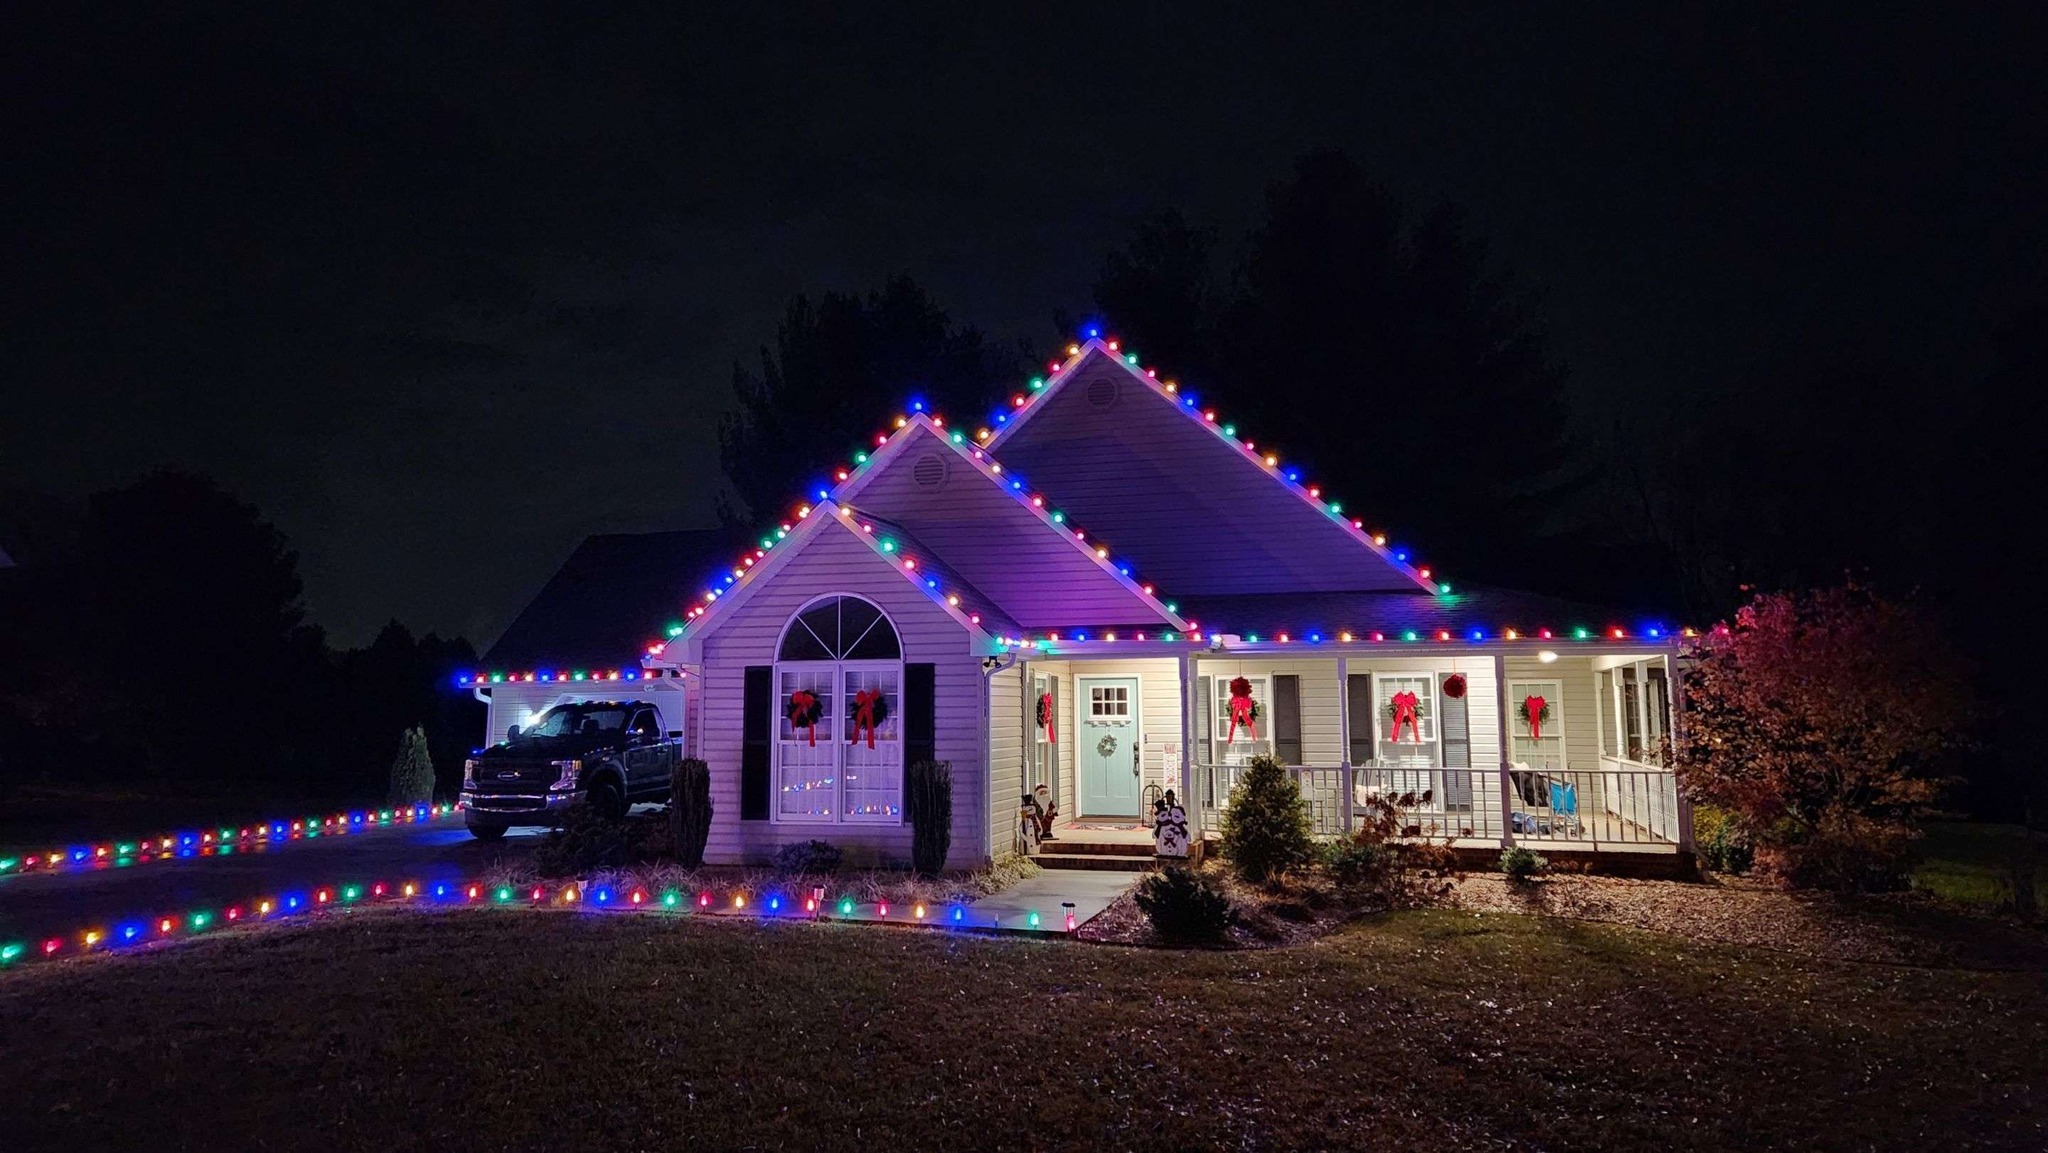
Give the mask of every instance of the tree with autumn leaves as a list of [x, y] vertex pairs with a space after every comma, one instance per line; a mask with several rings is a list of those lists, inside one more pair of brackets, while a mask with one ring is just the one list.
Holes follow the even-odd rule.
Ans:
[[1714, 630], [1689, 654], [1683, 731], [1671, 743], [1671, 760], [1683, 789], [1694, 801], [1723, 809], [1756, 846], [1758, 863], [1794, 883], [1851, 890], [1895, 886], [1917, 832], [1915, 820], [1948, 786], [1947, 760], [1966, 743], [1975, 714], [1967, 670], [1947, 640], [1915, 607], [1854, 583], [1821, 590], [1760, 595], [1738, 612], [1731, 628]]

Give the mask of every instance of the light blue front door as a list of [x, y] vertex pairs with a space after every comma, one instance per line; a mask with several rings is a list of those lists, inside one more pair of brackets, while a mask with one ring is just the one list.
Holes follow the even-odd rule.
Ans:
[[1139, 680], [1135, 677], [1078, 677], [1076, 752], [1080, 817], [1135, 817], [1139, 814], [1140, 760]]

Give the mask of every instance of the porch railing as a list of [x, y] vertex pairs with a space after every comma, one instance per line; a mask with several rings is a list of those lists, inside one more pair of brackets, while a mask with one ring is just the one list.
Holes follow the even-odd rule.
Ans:
[[[1598, 770], [1436, 768], [1389, 765], [1341, 767], [1289, 766], [1287, 770], [1303, 794], [1317, 835], [1332, 836], [1360, 827], [1373, 798], [1402, 802], [1396, 809], [1401, 836], [1468, 842], [1667, 848], [1681, 843], [1680, 810], [1675, 779], [1667, 769], [1604, 757]], [[1214, 829], [1247, 765], [1198, 765], [1198, 797], [1204, 809], [1204, 828]]]

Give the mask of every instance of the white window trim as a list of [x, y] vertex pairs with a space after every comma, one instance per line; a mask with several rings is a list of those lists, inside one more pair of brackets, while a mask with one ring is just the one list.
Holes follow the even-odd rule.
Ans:
[[[906, 663], [902, 656], [902, 631], [883, 607], [861, 594], [835, 592], [813, 597], [793, 611], [776, 639], [777, 660], [772, 664], [771, 685], [774, 714], [769, 719], [771, 727], [770, 755], [771, 824], [816, 827], [848, 825], [901, 826], [907, 821], [903, 793], [905, 719], [902, 715], [906, 685]], [[862, 816], [850, 814], [846, 788], [848, 742], [845, 738], [850, 697], [846, 692], [847, 673], [882, 672], [894, 673], [897, 704], [893, 718], [897, 726], [895, 815]], [[828, 669], [833, 687], [831, 706], [819, 720], [820, 740], [829, 739], [833, 748], [834, 812], [828, 817], [783, 814], [781, 801], [784, 777], [782, 725], [785, 720], [784, 672], [825, 673]], [[803, 627], [800, 617], [823, 601], [847, 596], [868, 603], [897, 635], [899, 655], [896, 659], [785, 661], [778, 658], [789, 629]]]
[[[1225, 674], [1209, 674], [1211, 710], [1207, 720], [1211, 737], [1211, 757], [1218, 765], [1242, 765], [1259, 756], [1275, 756], [1275, 745], [1271, 726], [1274, 716], [1271, 700], [1273, 675], [1233, 672]], [[1226, 739], [1229, 730], [1229, 683], [1241, 676], [1252, 684], [1252, 698], [1263, 713], [1255, 726], [1260, 735], [1252, 741]], [[1256, 745], [1250, 752], [1233, 752], [1232, 745]]]
[[[1372, 670], [1373, 750], [1375, 764], [1380, 767], [1413, 771], [1410, 766], [1391, 764], [1388, 750], [1428, 750], [1432, 769], [1442, 769], [1441, 681], [1445, 674], [1435, 670], [1401, 672]], [[1387, 684], [1426, 681], [1427, 691], [1419, 692], [1420, 702], [1426, 706], [1422, 719], [1427, 722], [1428, 736], [1420, 742], [1391, 740], [1393, 722], [1384, 714], [1393, 694], [1385, 691]]]
[[[1552, 719], [1544, 725], [1546, 734], [1554, 729], [1557, 765], [1531, 765], [1532, 769], [1568, 770], [1571, 766], [1568, 731], [1566, 724], [1565, 683], [1561, 677], [1539, 677], [1511, 678], [1508, 683], [1507, 714], [1502, 720], [1509, 728], [1511, 750], [1516, 742], [1529, 740], [1524, 723], [1518, 715], [1520, 704], [1528, 695], [1541, 695], [1552, 711]], [[1556, 695], [1546, 692], [1532, 694], [1529, 690], [1538, 687], [1554, 689]], [[1547, 735], [1543, 739], [1546, 748], [1552, 738]]]

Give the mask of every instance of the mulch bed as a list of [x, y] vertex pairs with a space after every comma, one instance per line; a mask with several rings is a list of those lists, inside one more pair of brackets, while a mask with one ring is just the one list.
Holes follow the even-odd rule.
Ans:
[[[1691, 882], [1561, 874], [1518, 884], [1488, 873], [1455, 877], [1446, 892], [1427, 903], [1435, 907], [1475, 912], [1531, 915], [1614, 924], [1706, 943], [1770, 950], [1805, 958], [1924, 967], [2048, 971], [2048, 935], [2038, 926], [1971, 914], [1913, 894], [1850, 897], [1787, 891], [1740, 877]], [[1343, 903], [1326, 883], [1292, 883], [1277, 894], [1238, 882], [1221, 864], [1211, 864], [1204, 874], [1225, 887], [1239, 907], [1240, 919], [1220, 949], [1259, 949], [1303, 945], [1376, 910]], [[1078, 931], [1080, 940], [1120, 945], [1163, 946], [1128, 893]]]

